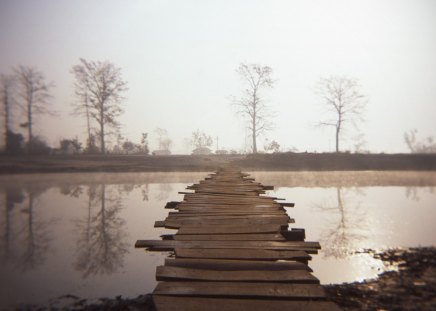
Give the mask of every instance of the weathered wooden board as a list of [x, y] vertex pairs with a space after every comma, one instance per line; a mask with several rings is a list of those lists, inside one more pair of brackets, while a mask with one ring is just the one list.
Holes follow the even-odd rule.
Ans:
[[206, 213], [202, 214], [198, 213], [179, 213], [169, 214], [166, 220], [187, 220], [192, 219], [197, 220], [202, 219], [200, 220], [211, 219], [251, 219], [249, 218], [256, 219], [280, 219], [289, 220], [289, 216], [283, 212], [276, 212], [272, 214], [260, 213], [254, 214], [245, 212], [245, 214], [241, 213], [238, 215], [226, 214], [232, 212], [222, 213], [214, 214]]
[[177, 206], [178, 210], [185, 208], [191, 208], [195, 209], [202, 208], [223, 208], [227, 209], [231, 208], [236, 209], [248, 209], [252, 210], [259, 209], [275, 209], [284, 210], [282, 206], [278, 203], [273, 202], [267, 203], [238, 203], [232, 204], [232, 202], [223, 203], [203, 202], [191, 202], [181, 201]]
[[[261, 224], [266, 225], [272, 225], [274, 224], [282, 226], [288, 225], [290, 223], [295, 223], [294, 219], [284, 218], [239, 218], [221, 219], [216, 219], [166, 219], [164, 222], [164, 227], [169, 228], [179, 228], [184, 226], [201, 225], [238, 225], [236, 224], [245, 225], [257, 225]], [[157, 224], [161, 224], [160, 222]]]
[[269, 211], [261, 212], [263, 211], [258, 212], [258, 211], [254, 212], [246, 211], [234, 211], [229, 210], [225, 211], [192, 211], [174, 212], [170, 212], [168, 217], [181, 217], [179, 218], [186, 217], [206, 217], [227, 216], [225, 217], [234, 216], [244, 216], [248, 215], [255, 216], [259, 215], [260, 216], [287, 216], [286, 212], [280, 211]]
[[208, 235], [182, 235], [176, 234], [171, 236], [167, 235], [165, 239], [181, 240], [188, 241], [285, 241], [286, 239], [280, 234], [230, 234]]
[[290, 248], [293, 249], [320, 249], [320, 245], [319, 242], [293, 241], [222, 241], [193, 241], [171, 240], [138, 240], [135, 245], [135, 247], [141, 247], [164, 246], [172, 247], [195, 248], [215, 248], [219, 247], [236, 248], [270, 248], [281, 249], [285, 250]]
[[282, 298], [288, 298], [300, 299], [305, 298], [314, 299], [325, 298], [326, 294], [322, 286], [309, 284], [298, 284], [270, 283], [266, 284], [262, 283], [238, 282], [159, 282], [153, 292], [154, 295], [167, 295], [190, 296], [200, 296], [217, 297], [221, 296], [228, 297], [236, 297], [240, 298], [247, 297]]
[[178, 235], [185, 234], [229, 234], [262, 233], [277, 233], [281, 231], [282, 226], [278, 225], [273, 225], [267, 224], [269, 225], [209, 225], [205, 226], [201, 225], [195, 226], [186, 226], [180, 227], [177, 233]]
[[243, 219], [260, 220], [268, 221], [273, 220], [278, 220], [287, 221], [291, 218], [285, 214], [277, 215], [261, 215], [263, 214], [253, 215], [249, 214], [243, 215], [218, 215], [206, 216], [190, 215], [178, 216], [177, 214], [173, 214], [168, 216], [165, 221], [169, 220], [174, 221], [197, 221], [195, 222], [210, 220], [239, 220]]
[[161, 281], [175, 280], [208, 281], [221, 281], [253, 282], [288, 282], [306, 284], [319, 284], [319, 280], [306, 270], [275, 270], [271, 271], [267, 270], [243, 270], [223, 271], [199, 269], [179, 267], [163, 266], [158, 266], [156, 272], [156, 280]]
[[277, 261], [246, 260], [209, 259], [178, 258], [177, 259], [170, 258], [165, 258], [165, 265], [168, 266], [182, 267], [189, 268], [224, 271], [258, 270], [277, 271], [286, 270], [305, 270], [311, 272], [312, 270], [309, 266], [301, 262], [285, 260]]
[[259, 299], [242, 299], [220, 298], [192, 297], [153, 295], [153, 301], [157, 311], [224, 311], [284, 311], [288, 310], [297, 311], [340, 311], [341, 309], [332, 302], [322, 301], [306, 301], [269, 299], [265, 300]]
[[162, 226], [168, 228], [180, 228], [184, 226], [192, 226], [196, 225], [200, 226], [217, 225], [238, 225], [236, 224], [245, 225], [276, 225], [285, 226], [290, 223], [294, 223], [296, 221], [293, 219], [283, 219], [281, 218], [277, 219], [273, 218], [267, 219], [260, 218], [258, 219], [254, 218], [250, 218], [244, 219], [236, 218], [234, 219], [202, 219], [170, 220], [165, 220], [164, 223], [160, 222], [155, 223], [155, 227]]
[[176, 258], [193, 258], [216, 259], [233, 259], [256, 260], [295, 260], [305, 263], [312, 258], [306, 251], [284, 251], [257, 249], [203, 249], [181, 248], [174, 248]]

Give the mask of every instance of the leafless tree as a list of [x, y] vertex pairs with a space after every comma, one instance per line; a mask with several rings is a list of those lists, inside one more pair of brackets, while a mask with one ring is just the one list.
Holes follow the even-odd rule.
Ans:
[[436, 153], [436, 143], [433, 138], [434, 137], [430, 136], [423, 140], [419, 141], [417, 137], [418, 131], [415, 129], [409, 131], [404, 133], [404, 140], [410, 150], [411, 153]]
[[11, 112], [14, 101], [14, 96], [13, 92], [15, 83], [15, 79], [13, 75], [0, 74], [0, 99], [2, 106], [2, 114], [4, 118], [4, 135], [5, 139], [6, 151], [10, 150], [9, 149], [8, 138], [9, 137], [8, 133], [10, 132]]
[[246, 87], [241, 97], [233, 99], [233, 103], [238, 109], [238, 114], [242, 116], [246, 121], [252, 140], [252, 152], [257, 154], [257, 137], [264, 132], [272, 128], [271, 115], [269, 108], [262, 97], [261, 90], [268, 88], [272, 88], [274, 82], [271, 77], [272, 73], [272, 69], [267, 66], [263, 66], [256, 64], [247, 64], [241, 63], [237, 70]]
[[213, 142], [213, 140], [211, 136], [206, 134], [206, 133], [199, 130], [197, 130], [192, 133], [192, 144], [197, 148], [203, 148], [212, 146]]
[[90, 119], [95, 120], [99, 128], [98, 133], [100, 140], [100, 149], [101, 153], [105, 153], [105, 140], [107, 133], [107, 127], [118, 129], [120, 125], [116, 118], [123, 112], [121, 105], [123, 98], [121, 94], [127, 90], [127, 82], [122, 79], [121, 73], [121, 69], [108, 61], [102, 62], [87, 61], [81, 57], [80, 64], [73, 66], [72, 71], [75, 77], [75, 93], [80, 102], [75, 106], [76, 112], [83, 114], [87, 117], [88, 135], [88, 139], [91, 140], [91, 134]]
[[88, 91], [83, 89], [81, 85], [76, 81], [74, 85], [75, 87], [75, 94], [77, 98], [77, 102], [73, 103], [73, 109], [74, 107], [73, 114], [76, 115], [81, 115], [86, 118], [87, 138], [86, 147], [88, 151], [92, 149], [93, 136], [91, 122], [91, 108], [88, 96]]
[[331, 77], [321, 79], [318, 84], [318, 94], [322, 99], [328, 115], [325, 121], [319, 123], [320, 126], [331, 126], [335, 128], [336, 152], [339, 152], [339, 143], [341, 135], [348, 124], [353, 124], [357, 129], [357, 124], [363, 120], [363, 114], [366, 104], [366, 97], [360, 93], [360, 87], [357, 80], [343, 76], [329, 76]]
[[34, 136], [33, 136], [34, 114], [54, 114], [54, 112], [48, 109], [49, 101], [51, 97], [50, 90], [54, 85], [52, 82], [48, 83], [46, 82], [43, 73], [32, 67], [20, 66], [14, 69], [15, 74], [16, 74], [18, 90], [19, 104], [25, 114], [26, 122], [21, 124], [22, 127], [27, 128], [28, 132], [28, 151], [32, 150]]

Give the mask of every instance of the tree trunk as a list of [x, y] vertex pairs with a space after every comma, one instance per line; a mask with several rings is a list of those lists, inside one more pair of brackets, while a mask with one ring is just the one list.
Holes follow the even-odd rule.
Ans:
[[254, 89], [253, 96], [253, 108], [252, 127], [252, 150], [253, 154], [256, 154], [257, 152], [256, 132], [256, 125], [257, 113], [256, 109], [257, 101], [257, 91], [258, 90]]
[[86, 111], [87, 125], [88, 141], [87, 146], [89, 152], [91, 149], [91, 136], [90, 119], [90, 115], [89, 111], [88, 98], [86, 94], [85, 97], [85, 105]]
[[255, 120], [253, 120], [252, 129], [252, 151], [254, 154], [257, 153], [257, 149], [256, 136], [256, 129]]
[[339, 141], [340, 127], [338, 126], [336, 126], [336, 151], [338, 154], [339, 150]]
[[104, 135], [105, 137], [104, 130], [104, 122], [103, 109], [101, 106], [100, 119], [100, 134], [101, 152], [103, 154], [105, 154], [105, 146]]
[[5, 148], [6, 152], [8, 152], [10, 148], [9, 137], [8, 132], [9, 134], [10, 113], [9, 108], [9, 93], [8, 95], [9, 90], [7, 88], [5, 91], [4, 103], [5, 113], [5, 134], [4, 132], [5, 138]]
[[33, 145], [32, 125], [32, 100], [33, 99], [29, 98], [28, 105], [28, 109], [27, 113], [28, 113], [27, 117], [28, 125], [27, 123], [28, 131], [28, 149], [29, 153], [32, 149]]

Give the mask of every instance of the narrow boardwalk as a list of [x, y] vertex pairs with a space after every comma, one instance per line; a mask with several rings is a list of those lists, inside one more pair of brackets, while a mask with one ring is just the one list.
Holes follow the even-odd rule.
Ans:
[[182, 192], [185, 199], [181, 202], [169, 202], [165, 208], [174, 209], [165, 220], [156, 222], [155, 226], [177, 229], [177, 234], [163, 235], [161, 240], [138, 240], [134, 247], [144, 247], [151, 251], [174, 251], [175, 258], [166, 258], [165, 265], [157, 267], [156, 278], [159, 282], [153, 293], [153, 300], [157, 311], [181, 310], [248, 310], [252, 311], [263, 310], [340, 310], [335, 304], [326, 300], [326, 295], [317, 278], [312, 275], [308, 262], [320, 247], [319, 242], [306, 242], [303, 228], [288, 230], [288, 224], [294, 222], [286, 213], [284, 206], [294, 206], [290, 203], [278, 203], [281, 199], [262, 195], [269, 186], [264, 186], [235, 169], [223, 169], [188, 188], [196, 192]]

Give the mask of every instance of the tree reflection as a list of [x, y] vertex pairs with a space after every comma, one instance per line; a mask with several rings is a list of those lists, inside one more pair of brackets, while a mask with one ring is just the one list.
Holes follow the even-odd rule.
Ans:
[[123, 185], [118, 185], [118, 192], [120, 196], [130, 194], [133, 190], [138, 189], [140, 189], [141, 190], [142, 198], [143, 201], [148, 201], [149, 199], [149, 185], [147, 184], [121, 184]]
[[[324, 257], [333, 257], [337, 259], [344, 258], [353, 253], [357, 249], [356, 244], [363, 239], [366, 238], [365, 223], [365, 215], [360, 209], [360, 205], [354, 205], [352, 209], [346, 207], [343, 191], [342, 187], [336, 187], [336, 204], [332, 206], [317, 206], [323, 211], [331, 213], [337, 217], [337, 221], [333, 221], [329, 223], [329, 228], [321, 233], [320, 241], [323, 246], [323, 251]], [[366, 195], [361, 191], [356, 188], [356, 193], [362, 195]]]
[[40, 189], [37, 187], [31, 187], [28, 189], [27, 202], [27, 208], [23, 209], [22, 212], [27, 215], [27, 221], [24, 232], [25, 248], [21, 257], [21, 262], [23, 269], [32, 269], [44, 262], [48, 252], [51, 239], [49, 235], [49, 222], [53, 221], [39, 221], [36, 216], [35, 209], [35, 205], [37, 198], [45, 189]]
[[170, 194], [173, 190], [173, 188], [172, 184], [166, 183], [163, 183], [159, 184], [159, 193], [158, 191], [155, 198], [160, 201], [167, 200]]
[[77, 257], [74, 265], [77, 270], [83, 272], [83, 277], [87, 277], [91, 275], [98, 275], [111, 274], [119, 269], [123, 266], [124, 255], [128, 252], [128, 244], [123, 241], [126, 236], [124, 227], [125, 221], [118, 216], [122, 208], [121, 197], [107, 191], [105, 184], [89, 186], [87, 193], [88, 197], [87, 208], [87, 214], [84, 220], [78, 221], [76, 225], [80, 232], [80, 235], [77, 241]]
[[2, 247], [3, 251], [2, 258], [2, 262], [6, 263], [7, 262], [14, 258], [13, 249], [11, 246], [14, 243], [11, 243], [15, 238], [13, 211], [16, 205], [23, 202], [25, 198], [25, 196], [22, 189], [14, 187], [7, 187], [4, 191], [4, 222], [3, 224], [4, 228], [2, 236]]
[[420, 193], [425, 193], [427, 190], [428, 194], [433, 195], [435, 192], [435, 188], [433, 187], [407, 187], [405, 188], [406, 194], [406, 198], [413, 201], [418, 202], [419, 202], [421, 198]]

